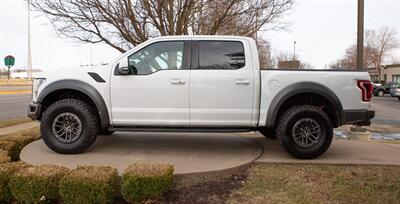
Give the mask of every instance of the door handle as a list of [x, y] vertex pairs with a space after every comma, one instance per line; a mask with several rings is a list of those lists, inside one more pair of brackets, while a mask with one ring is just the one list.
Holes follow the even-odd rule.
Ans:
[[172, 84], [184, 84], [187, 82], [183, 79], [171, 79], [170, 82]]
[[250, 83], [250, 81], [248, 80], [243, 79], [239, 79], [235, 81], [236, 84], [241, 85], [249, 85]]

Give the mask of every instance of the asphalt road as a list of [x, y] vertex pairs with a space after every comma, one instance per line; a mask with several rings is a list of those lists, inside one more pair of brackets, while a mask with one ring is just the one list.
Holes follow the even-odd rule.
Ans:
[[400, 125], [400, 102], [397, 97], [394, 97], [386, 96], [384, 97], [374, 97], [372, 101], [372, 107], [375, 111], [375, 117], [372, 121], [373, 123], [391, 125]]
[[[390, 125], [400, 125], [400, 101], [396, 98], [387, 96], [385, 97], [374, 97], [372, 103], [372, 107], [376, 112], [376, 116], [372, 122], [374, 123]], [[31, 98], [30, 94], [17, 94], [13, 95], [0, 95], [0, 119], [6, 119], [26, 116], [26, 112], [27, 106], [30, 102]]]
[[0, 95], [0, 120], [5, 119], [15, 118], [19, 117], [23, 117], [27, 115], [27, 107], [31, 100], [31, 94], [16, 94], [14, 95]]

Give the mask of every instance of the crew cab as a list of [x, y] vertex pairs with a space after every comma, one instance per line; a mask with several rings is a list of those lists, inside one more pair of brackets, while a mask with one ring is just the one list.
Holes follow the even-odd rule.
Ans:
[[246, 37], [224, 36], [169, 36], [150, 39], [123, 54], [110, 64], [99, 66], [49, 70], [40, 77], [35, 78], [33, 84], [33, 100], [28, 109], [28, 116], [40, 122], [42, 138], [49, 148], [59, 153], [71, 154], [84, 152], [95, 140], [98, 134], [110, 134], [114, 131], [151, 131], [230, 132], [258, 130], [267, 137], [276, 138], [280, 144], [291, 156], [301, 159], [310, 159], [318, 157], [328, 149], [333, 137], [333, 129], [345, 124], [368, 125], [375, 112], [369, 108], [373, 87], [367, 72], [323, 70], [294, 70], [260, 69], [257, 47], [254, 40]]

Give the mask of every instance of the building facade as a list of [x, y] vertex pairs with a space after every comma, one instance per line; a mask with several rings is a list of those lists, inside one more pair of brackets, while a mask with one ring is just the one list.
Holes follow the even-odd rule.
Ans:
[[370, 75], [372, 81], [376, 83], [381, 83], [396, 82], [400, 84], [400, 64], [395, 64], [391, 65], [383, 65], [381, 69], [381, 77], [379, 80], [379, 75], [377, 70], [374, 68], [369, 68], [365, 71], [368, 71]]

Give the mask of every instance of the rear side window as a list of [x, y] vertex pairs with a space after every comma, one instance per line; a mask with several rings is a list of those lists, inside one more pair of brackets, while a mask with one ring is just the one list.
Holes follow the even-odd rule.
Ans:
[[198, 41], [199, 49], [199, 65], [198, 69], [229, 69], [227, 70], [239, 69], [245, 66], [245, 58], [244, 47], [241, 42], [229, 41]]

